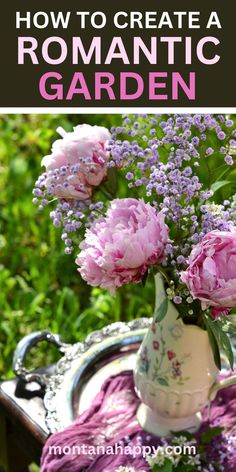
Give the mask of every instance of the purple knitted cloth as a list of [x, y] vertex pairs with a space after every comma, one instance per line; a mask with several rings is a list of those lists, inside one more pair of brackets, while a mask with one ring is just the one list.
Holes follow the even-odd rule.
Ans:
[[[41, 462], [41, 472], [79, 472], [86, 469], [90, 472], [114, 472], [120, 466], [132, 467], [138, 472], [149, 472], [149, 467], [145, 458], [141, 455], [137, 457], [119, 450], [119, 445], [149, 445], [158, 446], [160, 439], [148, 434], [141, 429], [136, 419], [136, 411], [141, 401], [135, 395], [132, 372], [129, 371], [109, 378], [105, 383], [89, 409], [76, 419], [74, 423], [63, 431], [56, 433], [49, 437], [44, 447]], [[201, 432], [211, 426], [223, 426], [229, 432], [236, 428], [236, 385], [220, 392], [211, 407], [210, 422], [208, 420], [208, 412], [206, 407], [202, 412], [204, 419]], [[226, 450], [225, 472], [236, 472], [236, 451], [228, 455]], [[108, 446], [117, 447], [117, 454], [103, 453], [94, 455], [94, 449], [98, 446], [104, 446], [109, 453]], [[214, 449], [209, 454], [209, 458], [214, 456]], [[227, 443], [227, 433], [225, 437]], [[216, 445], [216, 450], [220, 448]], [[198, 438], [199, 432], [195, 437]]]

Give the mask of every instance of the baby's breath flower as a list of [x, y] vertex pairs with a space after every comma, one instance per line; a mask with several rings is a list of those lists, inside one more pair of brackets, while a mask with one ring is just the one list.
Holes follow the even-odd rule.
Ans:
[[178, 436], [174, 436], [172, 439], [173, 444], [177, 444], [181, 446], [187, 445], [185, 444], [188, 443], [188, 440], [186, 436], [182, 435]]
[[187, 463], [187, 464], [195, 466], [197, 466], [201, 465], [201, 459], [199, 454], [194, 455], [196, 456], [188, 456]]
[[193, 298], [190, 296], [186, 298], [187, 303], [191, 304], [192, 302], [193, 304]]
[[168, 299], [171, 300], [174, 298], [175, 294], [175, 292], [173, 288], [167, 288], [166, 291]]
[[157, 454], [154, 454], [146, 457], [146, 459], [150, 467], [154, 467], [152, 466], [157, 465], [161, 466], [164, 465], [165, 459], [165, 455], [161, 452], [158, 450]]
[[[115, 468], [115, 472], [138, 472], [137, 470], [132, 467], [120, 466], [116, 469]], [[141, 470], [140, 472], [142, 472]]]

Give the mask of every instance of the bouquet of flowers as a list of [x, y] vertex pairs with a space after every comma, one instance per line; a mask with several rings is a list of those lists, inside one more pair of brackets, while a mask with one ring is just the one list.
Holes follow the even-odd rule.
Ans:
[[122, 125], [110, 130], [99, 126], [79, 125], [70, 133], [58, 128], [61, 138], [54, 142], [51, 154], [43, 158], [42, 164], [47, 170], [37, 179], [33, 201], [41, 209], [48, 204], [53, 205], [50, 216], [55, 226], [61, 228], [66, 254], [76, 250], [76, 262], [80, 275], [90, 285], [108, 289], [112, 293], [125, 284], [132, 282], [145, 282], [148, 273], [160, 272], [164, 277], [167, 296], [176, 307], [184, 323], [197, 325], [208, 331], [216, 365], [220, 368], [220, 350], [225, 353], [233, 368], [233, 353], [228, 335], [234, 331], [229, 314], [236, 305], [236, 198], [233, 193], [235, 171], [234, 158], [236, 151], [236, 125], [233, 116], [176, 114], [172, 115], [142, 115], [124, 116]]

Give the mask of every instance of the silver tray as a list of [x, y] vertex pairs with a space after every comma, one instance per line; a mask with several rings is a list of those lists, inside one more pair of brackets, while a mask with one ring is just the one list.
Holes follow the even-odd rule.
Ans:
[[[127, 323], [123, 322], [114, 323], [90, 334], [83, 343], [77, 343], [72, 345], [63, 343], [59, 335], [44, 331], [33, 333], [23, 338], [18, 345], [15, 352], [13, 362], [13, 371], [25, 382], [37, 382], [45, 389], [44, 402], [46, 413], [45, 422], [48, 432], [52, 433], [63, 429], [74, 421], [76, 417], [87, 409], [100, 389], [105, 380], [111, 376], [127, 370], [132, 370], [135, 362], [136, 353], [145, 333], [151, 322], [151, 318], [141, 318]], [[52, 368], [48, 368], [42, 372], [40, 370], [31, 372], [26, 369], [24, 365], [25, 356], [32, 347], [43, 340], [56, 345], [63, 356]], [[226, 358], [222, 355], [222, 367], [224, 372], [229, 370]], [[236, 361], [236, 343], [235, 337], [232, 341], [235, 359]]]
[[[63, 429], [74, 421], [76, 417], [88, 408], [96, 395], [100, 390], [103, 383], [108, 377], [133, 368], [137, 350], [151, 322], [151, 318], [141, 318], [127, 323], [123, 322], [114, 323], [90, 334], [83, 343], [77, 343], [72, 345], [63, 343], [58, 335], [45, 331], [33, 333], [22, 339], [16, 349], [13, 361], [13, 371], [25, 382], [37, 382], [45, 389], [44, 402], [46, 413], [45, 421], [48, 431], [52, 433]], [[33, 346], [44, 340], [56, 345], [63, 356], [54, 367], [54, 372], [28, 371], [24, 365], [25, 356]]]

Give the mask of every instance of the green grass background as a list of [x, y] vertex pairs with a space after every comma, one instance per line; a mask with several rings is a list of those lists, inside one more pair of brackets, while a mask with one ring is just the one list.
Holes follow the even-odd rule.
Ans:
[[[75, 255], [64, 255], [64, 245], [60, 238], [60, 230], [54, 228], [48, 216], [50, 208], [46, 208], [41, 214], [32, 203], [32, 191], [35, 181], [41, 170], [40, 162], [43, 156], [49, 152], [52, 143], [57, 137], [56, 128], [61, 125], [68, 131], [79, 123], [86, 123], [109, 126], [122, 122], [120, 115], [53, 115], [0, 115], [0, 378], [12, 377], [11, 365], [14, 350], [18, 341], [29, 332], [45, 329], [61, 334], [63, 341], [72, 343], [84, 339], [88, 333], [113, 321], [126, 320], [145, 315], [151, 315], [153, 303], [153, 282], [149, 281], [144, 292], [139, 286], [123, 287], [114, 298], [108, 292], [96, 288], [92, 289], [83, 282], [77, 272], [74, 261]], [[43, 345], [35, 349], [34, 354], [29, 361], [32, 366], [43, 365], [56, 359], [55, 350]]]

